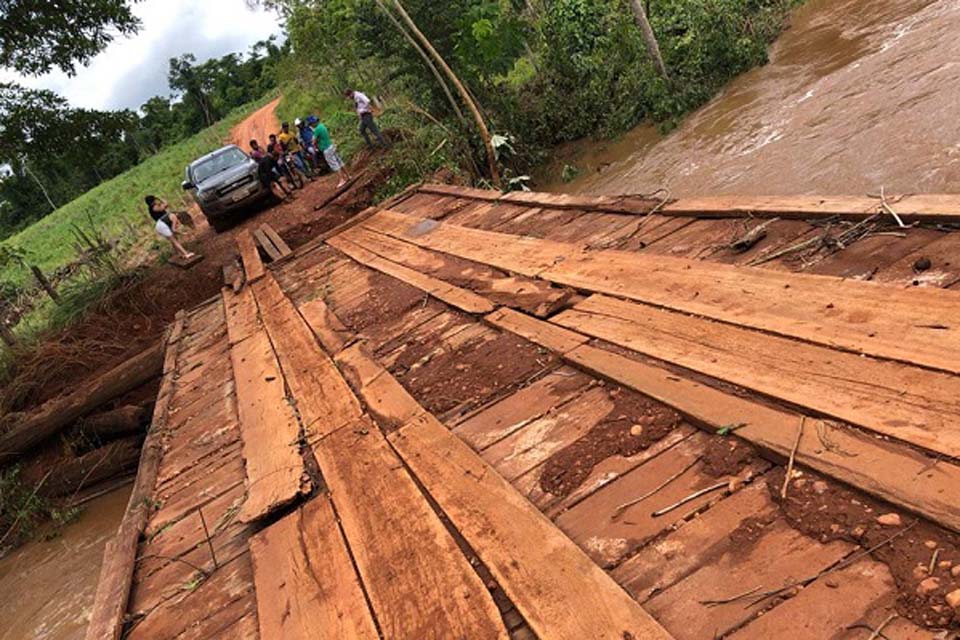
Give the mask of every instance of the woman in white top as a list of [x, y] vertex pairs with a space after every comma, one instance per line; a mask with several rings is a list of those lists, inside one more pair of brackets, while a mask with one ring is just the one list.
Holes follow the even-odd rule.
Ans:
[[175, 237], [180, 228], [180, 223], [176, 216], [168, 211], [168, 204], [162, 199], [152, 195], [147, 195], [145, 199], [150, 216], [154, 220], [156, 233], [169, 241], [180, 256], [185, 260], [195, 257], [195, 254], [186, 250]]

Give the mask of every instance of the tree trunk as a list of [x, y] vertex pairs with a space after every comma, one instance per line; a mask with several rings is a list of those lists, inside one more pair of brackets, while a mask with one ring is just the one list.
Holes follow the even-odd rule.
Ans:
[[640, 30], [647, 50], [659, 74], [665, 79], [669, 79], [668, 73], [662, 58], [658, 42], [648, 19], [642, 0], [631, 0], [631, 3], [636, 22]]
[[159, 340], [156, 345], [144, 351], [70, 394], [52, 399], [30, 414], [12, 414], [4, 417], [3, 421], [12, 423], [0, 435], [0, 461], [5, 463], [28, 452], [30, 448], [47, 439], [104, 404], [162, 375], [164, 346]]
[[41, 287], [55, 303], [60, 304], [60, 297], [49, 281], [40, 269], [36, 266], [30, 265], [29, 267], [38, 283]]
[[25, 173], [33, 179], [40, 189], [44, 197], [50, 206], [53, 212], [58, 208], [52, 200], [44, 185], [35, 174], [28, 166], [24, 159], [23, 166]]
[[82, 437], [103, 443], [125, 436], [145, 431], [145, 425], [149, 422], [150, 413], [147, 407], [134, 405], [125, 405], [115, 409], [88, 417], [79, 421], [77, 425], [77, 430]]
[[376, 0], [378, 6], [387, 16], [397, 29], [410, 43], [424, 61], [439, 84], [459, 120], [466, 130], [468, 127], [465, 116], [456, 102], [441, 74], [430, 58], [414, 38], [408, 32], [384, 4], [382, 0]]
[[135, 470], [140, 457], [141, 436], [133, 436], [121, 440], [117, 440], [83, 455], [54, 461], [55, 468], [38, 493], [44, 497], [58, 497], [73, 494], [84, 488]]
[[471, 113], [476, 123], [487, 152], [488, 165], [491, 175], [491, 179], [495, 187], [502, 188], [502, 184], [497, 166], [496, 154], [489, 131], [476, 103], [474, 102], [466, 88], [449, 66], [443, 59], [423, 33], [419, 29], [408, 14], [399, 0], [393, 0], [395, 7], [403, 20], [425, 49], [434, 59], [460, 94]]

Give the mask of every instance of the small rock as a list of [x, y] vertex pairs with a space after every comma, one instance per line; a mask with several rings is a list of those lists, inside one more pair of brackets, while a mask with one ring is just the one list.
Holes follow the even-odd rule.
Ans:
[[958, 564], [951, 569], [951, 575], [954, 577], [960, 577], [960, 564]]
[[945, 596], [946, 601], [948, 605], [952, 608], [956, 610], [960, 609], [960, 589], [956, 589]]
[[830, 525], [830, 529], [831, 533], [836, 534], [840, 532], [842, 528], [839, 524], [834, 523]]
[[945, 570], [950, 570], [953, 565], [952, 561], [948, 560], [942, 560], [937, 563], [938, 568]]
[[643, 433], [644, 428], [642, 424], [634, 424], [630, 430], [630, 434], [635, 437], [640, 437]]
[[855, 538], [858, 539], [862, 538], [865, 533], [865, 529], [861, 526], [857, 526], [851, 531], [851, 535]]
[[820, 495], [824, 494], [828, 489], [829, 487], [827, 483], [821, 480], [818, 480], [813, 483], [813, 488], [814, 492]]
[[743, 485], [743, 480], [738, 477], [733, 477], [730, 481], [727, 488], [729, 493], [733, 493], [740, 489]]
[[834, 579], [833, 578], [829, 578], [825, 580], [825, 584], [828, 588], [835, 589], [839, 587], [839, 583]]
[[929, 270], [932, 266], [932, 261], [928, 258], [924, 257], [919, 259], [914, 263], [913, 267], [916, 272], [923, 272]]
[[920, 581], [924, 579], [928, 576], [929, 571], [927, 566], [923, 565], [917, 565], [913, 571], [913, 575], [915, 580]]
[[924, 544], [928, 549], [933, 550], [937, 548], [937, 542], [932, 540], [926, 540]]
[[929, 577], [920, 582], [916, 590], [916, 593], [921, 596], [925, 596], [930, 594], [940, 588], [940, 579], [933, 577]]
[[890, 513], [879, 516], [877, 519], [877, 523], [883, 526], [894, 527], [901, 526], [902, 522], [901, 518], [898, 514], [894, 513]]

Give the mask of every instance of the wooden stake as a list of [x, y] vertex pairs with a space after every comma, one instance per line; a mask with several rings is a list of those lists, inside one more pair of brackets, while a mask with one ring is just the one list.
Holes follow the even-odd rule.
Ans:
[[789, 484], [795, 463], [795, 459], [803, 432], [806, 417], [804, 414], [801, 418], [795, 442], [790, 455], [787, 468], [786, 473], [780, 494], [782, 501], [786, 499]]

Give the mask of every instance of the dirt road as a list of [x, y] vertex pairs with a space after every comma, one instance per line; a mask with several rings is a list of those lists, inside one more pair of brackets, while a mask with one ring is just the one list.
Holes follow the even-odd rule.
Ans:
[[233, 128], [230, 133], [230, 141], [246, 150], [250, 140], [255, 139], [265, 146], [269, 134], [278, 132], [280, 128], [280, 122], [276, 115], [276, 109], [281, 99], [279, 97], [253, 113], [246, 119]]

